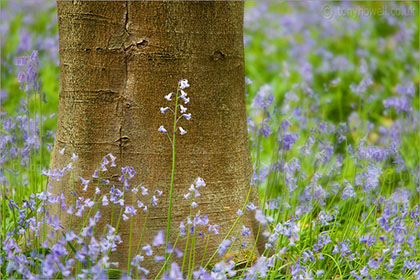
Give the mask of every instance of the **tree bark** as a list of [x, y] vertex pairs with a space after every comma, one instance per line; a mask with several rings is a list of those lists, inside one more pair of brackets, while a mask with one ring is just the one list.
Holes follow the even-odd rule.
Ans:
[[[180, 221], [189, 215], [191, 205], [183, 197], [196, 177], [201, 176], [208, 185], [200, 190], [201, 195], [197, 200], [200, 212], [209, 216], [211, 224], [220, 224], [220, 234], [210, 241], [208, 252], [214, 252], [236, 218], [236, 211], [242, 207], [246, 197], [252, 171], [247, 134], [244, 86], [243, 8], [242, 1], [212, 1], [198, 2], [185, 1], [83, 2], [58, 1], [59, 46], [60, 64], [60, 90], [57, 134], [50, 169], [61, 168], [69, 163], [72, 152], [78, 155], [78, 160], [73, 163], [76, 181], [75, 190], [78, 195], [93, 197], [96, 182], [90, 184], [84, 193], [78, 177], [89, 178], [98, 167], [105, 155], [111, 153], [117, 156], [117, 167], [101, 173], [101, 178], [111, 180], [109, 185], [100, 184], [102, 192], [108, 192], [112, 185], [122, 186], [118, 180], [123, 166], [133, 166], [138, 174], [130, 181], [133, 185], [142, 183], [151, 192], [158, 188], [164, 192], [156, 207], [151, 208], [142, 245], [150, 243], [157, 231], [166, 229], [169, 187], [171, 175], [172, 151], [167, 136], [157, 131], [158, 126], [172, 127], [173, 117], [160, 113], [159, 108], [170, 105], [163, 97], [170, 92], [175, 91], [178, 80], [188, 78], [191, 87], [186, 90], [191, 100], [186, 106], [192, 115], [191, 121], [180, 120], [180, 125], [189, 132], [183, 136], [177, 135], [176, 148], [176, 163], [171, 236], [172, 245], [179, 231], [178, 226]], [[129, 222], [121, 221], [119, 229], [123, 242], [113, 256], [123, 266], [127, 263], [129, 228]], [[63, 192], [69, 198], [73, 183], [73, 176], [67, 175], [54, 185], [54, 192]], [[135, 219], [133, 238], [136, 247], [139, 238], [144, 217], [144, 213], [138, 213]], [[103, 224], [109, 223], [112, 209], [108, 206], [101, 209]], [[245, 211], [244, 224], [255, 229], [251, 212]], [[196, 259], [200, 260], [205, 243], [200, 239], [196, 245]], [[141, 195], [127, 194], [125, 203], [132, 204], [137, 199], [144, 200]], [[148, 256], [142, 265], [156, 272], [153, 258]], [[68, 214], [60, 213], [64, 224], [68, 226]], [[66, 150], [64, 156], [59, 153], [65, 146]], [[253, 235], [246, 240], [252, 244]], [[256, 191], [250, 196], [256, 200]]]

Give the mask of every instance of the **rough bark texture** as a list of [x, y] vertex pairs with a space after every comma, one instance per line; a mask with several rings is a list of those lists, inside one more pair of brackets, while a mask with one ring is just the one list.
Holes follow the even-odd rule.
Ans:
[[[248, 189], [251, 172], [249, 148], [247, 136], [244, 85], [243, 14], [243, 3], [238, 1], [204, 2], [155, 1], [135, 2], [83, 2], [57, 1], [58, 10], [60, 65], [60, 86], [58, 126], [51, 168], [61, 168], [68, 163], [73, 152], [80, 158], [73, 163], [76, 177], [90, 178], [108, 152], [118, 157], [116, 167], [100, 175], [111, 181], [110, 186], [101, 186], [102, 191], [108, 191], [112, 184], [121, 186], [117, 179], [120, 175], [122, 166], [133, 166], [137, 173], [132, 181], [133, 185], [141, 183], [152, 191], [157, 188], [164, 191], [157, 207], [151, 209], [143, 245], [150, 243], [157, 231], [166, 228], [172, 154], [167, 136], [157, 132], [158, 126], [172, 127], [172, 116], [160, 114], [159, 107], [168, 105], [163, 95], [175, 91], [178, 80], [186, 77], [192, 86], [186, 90], [192, 100], [186, 105], [193, 118], [189, 122], [184, 120], [180, 124], [189, 132], [182, 136], [177, 136], [173, 218], [171, 239], [172, 244], [178, 232], [179, 221], [189, 214], [190, 208], [183, 196], [194, 179], [199, 176], [205, 180], [207, 185], [197, 200], [201, 213], [209, 215], [210, 223], [220, 225], [221, 234], [212, 239], [207, 252], [213, 252], [237, 217], [235, 213], [243, 205]], [[113, 257], [123, 265], [127, 264], [129, 223], [122, 220], [119, 231], [123, 240]], [[56, 192], [64, 192], [68, 198], [73, 185], [71, 176], [67, 176], [54, 185]], [[135, 219], [133, 244], [137, 245], [144, 216], [141, 212]], [[77, 194], [93, 197], [94, 182], [85, 194], [78, 180], [75, 186]], [[109, 223], [112, 209], [108, 206], [101, 209], [103, 223]], [[154, 271], [159, 268], [151, 257], [147, 257], [142, 265]], [[205, 241], [199, 240], [197, 244], [196, 259], [200, 261]], [[244, 218], [245, 224], [257, 230], [248, 211]], [[140, 194], [132, 195], [125, 196], [128, 204], [137, 197], [146, 202]], [[60, 215], [66, 225], [68, 221], [67, 215]], [[58, 153], [64, 146], [66, 151], [64, 156]], [[252, 242], [253, 235], [247, 240]]]

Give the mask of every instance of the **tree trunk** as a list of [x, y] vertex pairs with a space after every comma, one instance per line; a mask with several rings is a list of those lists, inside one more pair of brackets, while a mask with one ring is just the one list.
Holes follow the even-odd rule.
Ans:
[[[118, 180], [123, 166], [133, 166], [137, 173], [131, 181], [132, 186], [141, 183], [152, 192], [157, 188], [163, 191], [157, 206], [151, 208], [142, 245], [150, 243], [157, 231], [166, 229], [172, 158], [171, 144], [165, 135], [157, 131], [159, 126], [172, 127], [174, 119], [167, 114], [161, 114], [159, 108], [170, 105], [163, 95], [176, 91], [178, 80], [188, 78], [191, 87], [186, 90], [191, 100], [186, 106], [192, 115], [191, 121], [181, 120], [180, 125], [189, 133], [176, 138], [176, 163], [171, 234], [170, 238], [172, 245], [179, 231], [179, 222], [190, 214], [190, 204], [184, 197], [193, 181], [200, 175], [208, 185], [201, 189], [197, 202], [201, 213], [208, 215], [211, 224], [220, 224], [220, 233], [216, 238], [212, 237], [207, 252], [214, 252], [237, 217], [236, 211], [242, 207], [247, 194], [252, 170], [247, 135], [244, 87], [243, 10], [243, 3], [239, 1], [196, 2], [167, 1], [101, 2], [93, 1], [83, 2], [58, 1], [59, 46], [60, 62], [60, 90], [57, 134], [50, 169], [62, 168], [70, 162], [70, 157], [74, 152], [79, 158], [73, 162], [76, 194], [93, 197], [96, 182], [90, 184], [87, 191], [83, 192], [79, 177], [89, 178], [98, 167], [106, 154], [111, 153], [117, 157], [117, 167], [101, 173], [100, 178], [111, 180], [109, 185], [100, 184], [102, 193], [109, 191], [112, 185], [122, 186]], [[123, 240], [114, 256], [123, 266], [127, 263], [130, 223], [121, 221], [119, 231]], [[54, 192], [64, 192], [68, 198], [73, 185], [73, 176], [67, 175], [58, 182], [54, 182]], [[137, 245], [145, 215], [139, 209], [133, 227], [133, 247]], [[110, 223], [111, 206], [101, 209], [103, 224]], [[196, 245], [196, 259], [200, 261], [205, 243], [201, 238]], [[255, 229], [251, 212], [245, 211], [244, 224]], [[144, 198], [139, 194], [126, 194], [126, 204], [133, 204], [136, 199]], [[155, 272], [154, 259], [148, 256], [142, 264]], [[68, 227], [68, 215], [61, 213], [61, 218]], [[250, 244], [255, 236], [251, 235], [248, 240]], [[65, 147], [64, 155], [58, 153]], [[251, 197], [256, 198], [254, 190]]]

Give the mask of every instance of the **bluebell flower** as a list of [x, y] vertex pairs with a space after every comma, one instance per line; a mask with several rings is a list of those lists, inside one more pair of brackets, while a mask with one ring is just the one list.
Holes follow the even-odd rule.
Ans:
[[184, 221], [181, 221], [179, 227], [180, 231], [180, 235], [185, 235], [186, 234], [185, 231], [185, 226]]
[[168, 100], [169, 101], [171, 101], [171, 97], [173, 93], [172, 92], [166, 95], [165, 96], [164, 98]]
[[157, 198], [154, 194], [152, 198], [152, 206], [157, 206], [158, 199]]
[[167, 131], [162, 124], [158, 129], [159, 132], [167, 133]]
[[368, 275], [368, 271], [367, 266], [364, 266], [360, 271], [360, 275], [363, 277], [367, 277]]
[[270, 126], [266, 123], [264, 122], [261, 129], [262, 129], [263, 137], [265, 137], [265, 138], [272, 134], [272, 130]]
[[189, 103], [190, 99], [187, 97], [185, 96], [187, 95], [181, 95], [180, 98], [182, 98], [185, 104]]
[[187, 133], [187, 131], [186, 131], [181, 127], [179, 127], [180, 133], [180, 135], [183, 135]]
[[157, 246], [159, 246], [165, 244], [165, 239], [164, 234], [162, 230], [160, 230], [154, 238], [152, 245], [156, 247]]
[[138, 266], [138, 268], [137, 266], [138, 270], [142, 272], [146, 275], [148, 275], [150, 271], [148, 269]]
[[153, 255], [153, 251], [150, 245], [145, 245], [147, 246], [143, 246], [142, 249], [144, 251], [145, 251], [146, 256], [150, 256]]
[[252, 211], [258, 208], [251, 202], [246, 206], [246, 208], [248, 211]]
[[169, 108], [170, 107], [161, 107], [160, 110], [163, 115]]
[[344, 182], [347, 182], [347, 186], [344, 188], [341, 198], [344, 200], [348, 198], [352, 198], [357, 194], [354, 191], [353, 186], [349, 183], [346, 181]]
[[140, 255], [137, 255], [132, 259], [131, 264], [133, 266], [138, 266], [140, 262], [144, 261], [144, 257]]
[[258, 222], [262, 225], [264, 226], [269, 222], [267, 218], [264, 214], [264, 213], [261, 209], [257, 209], [255, 213], [255, 217]]
[[142, 191], [142, 195], [144, 196], [148, 194], [148, 189], [141, 185], [140, 186], [140, 187]]
[[186, 106], [185, 108], [182, 104], [178, 105], [180, 106], [180, 113], [182, 114], [186, 112], [187, 110]]
[[181, 258], [183, 255], [183, 251], [182, 253], [179, 249], [175, 248], [174, 251], [176, 254], [177, 258]]
[[314, 255], [313, 257], [313, 252], [308, 249], [307, 249], [303, 251], [302, 255], [302, 259], [304, 263], [308, 261], [309, 260], [310, 262], [314, 262], [315, 260]]
[[220, 245], [218, 251], [218, 252], [222, 257], [224, 254], [224, 253], [229, 246], [230, 246], [231, 242], [231, 241], [227, 239], [223, 241]]
[[163, 256], [155, 256], [155, 262], [160, 262], [165, 260], [165, 257]]
[[192, 119], [191, 118], [191, 113], [187, 113], [189, 114], [182, 114], [182, 116], [186, 118], [188, 120]]
[[368, 264], [369, 268], [374, 269], [378, 269], [380, 266], [377, 260], [376, 260], [372, 258], [370, 258], [368, 262]]
[[195, 179], [195, 184], [196, 188], [202, 187], [207, 185], [206, 184], [204, 180], [200, 177], [197, 177], [196, 181]]
[[272, 93], [272, 86], [268, 84], [264, 84], [258, 91], [252, 102], [251, 106], [254, 108], [261, 108], [265, 110], [267, 110], [269, 106], [273, 103], [274, 99], [274, 97]]
[[251, 234], [251, 233], [250, 229], [243, 225], [242, 226], [241, 235], [244, 236], [250, 236]]
[[361, 280], [362, 278], [358, 276], [357, 272], [353, 270], [350, 272], [350, 274], [351, 276], [358, 280]]
[[282, 135], [281, 140], [282, 146], [285, 151], [286, 151], [290, 150], [298, 138], [299, 136], [297, 133], [285, 132]]
[[189, 86], [188, 81], [187, 79], [183, 79], [179, 81], [179, 87], [181, 90], [189, 87], [190, 85]]
[[109, 166], [114, 167], [116, 167], [116, 164], [115, 163], [116, 157], [112, 155], [114, 154], [110, 153], [107, 155], [109, 156], [111, 161], [111, 165]]
[[172, 262], [171, 267], [169, 274], [169, 278], [164, 277], [167, 279], [178, 279], [182, 280], [183, 278], [182, 272], [181, 272], [180, 268], [176, 262]]
[[210, 225], [209, 223], [208, 230], [209, 232], [215, 234], [215, 235], [219, 234], [219, 233], [218, 229], [219, 225]]
[[339, 253], [339, 249], [338, 245], [334, 245], [334, 247], [332, 252], [333, 256], [334, 254], [338, 254]]
[[137, 210], [132, 206], [126, 206], [124, 214], [128, 214], [132, 216], [135, 216], [137, 212]]
[[205, 280], [204, 279], [208, 280], [213, 279], [209, 273], [208, 274], [207, 270], [200, 266], [199, 270], [193, 272], [193, 275], [194, 279], [201, 279]]
[[411, 270], [417, 269], [415, 268], [419, 266], [417, 262], [415, 260], [411, 260], [411, 261], [407, 259], [405, 259], [404, 262], [404, 268]]

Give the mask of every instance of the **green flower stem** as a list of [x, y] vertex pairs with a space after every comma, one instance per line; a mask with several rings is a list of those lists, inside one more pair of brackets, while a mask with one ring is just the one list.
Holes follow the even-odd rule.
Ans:
[[[184, 251], [183, 260], [181, 268], [181, 271], [184, 271], [184, 267], [186, 259], [187, 252], [188, 248], [190, 233], [190, 231], [188, 228], [187, 238], [185, 247]], [[192, 215], [192, 207], [190, 207], [190, 218]], [[192, 201], [192, 198], [191, 199]]]
[[[170, 229], [171, 221], [172, 204], [173, 190], [174, 183], [175, 161], [175, 141], [176, 131], [177, 127], [176, 127], [178, 100], [179, 89], [179, 85], [178, 85], [176, 93], [175, 101], [174, 116], [173, 132], [172, 141], [172, 162], [171, 179], [170, 186], [169, 201], [168, 214], [168, 218], [166, 236], [166, 247], [168, 250], [169, 242]], [[166, 260], [168, 256], [167, 251], [165, 251], [165, 260]]]
[[[168, 254], [168, 257], [158, 274], [156, 275], [155, 280], [157, 280], [166, 267], [173, 253], [172, 252]], [[173, 248], [176, 248], [176, 246], [180, 236], [180, 235], [179, 233], [175, 241]]]
[[127, 273], [130, 274], [131, 254], [132, 240], [133, 224], [133, 216], [131, 216], [130, 221], [130, 228], [129, 239], [128, 260], [127, 269]]
[[201, 260], [200, 266], [203, 266], [204, 261], [206, 254], [209, 242], [210, 236], [210, 232], [207, 236], [206, 241], [206, 243], [202, 259]]
[[189, 257], [187, 279], [193, 279], [191, 278], [194, 266], [195, 256], [195, 247], [196, 235], [196, 231], [194, 228], [194, 232], [193, 234], [190, 248], [190, 252]]
[[[249, 264], [254, 254], [255, 249], [258, 241], [261, 229], [261, 225], [259, 225], [257, 233], [254, 244], [247, 261], [245, 266], [246, 268]], [[241, 275], [241, 279], [242, 278], [245, 272], [245, 270], [244, 270]]]
[[139, 252], [141, 247], [142, 240], [144, 235], [145, 230], [148, 217], [149, 213], [149, 211], [146, 211], [146, 215], [144, 223], [142, 229], [141, 233], [137, 247], [136, 252], [136, 256]]
[[[226, 235], [222, 242], [223, 242], [229, 237], [233, 230], [235, 228], [241, 217], [242, 216], [238, 216], [235, 221], [234, 223]], [[250, 185], [246, 199], [243, 206], [241, 210], [243, 212], [248, 202], [251, 192], [253, 186], [250, 183]], [[218, 247], [207, 262], [204, 268], [208, 267], [208, 266], [212, 260], [213, 260], [217, 253], [220, 247], [219, 245]]]

